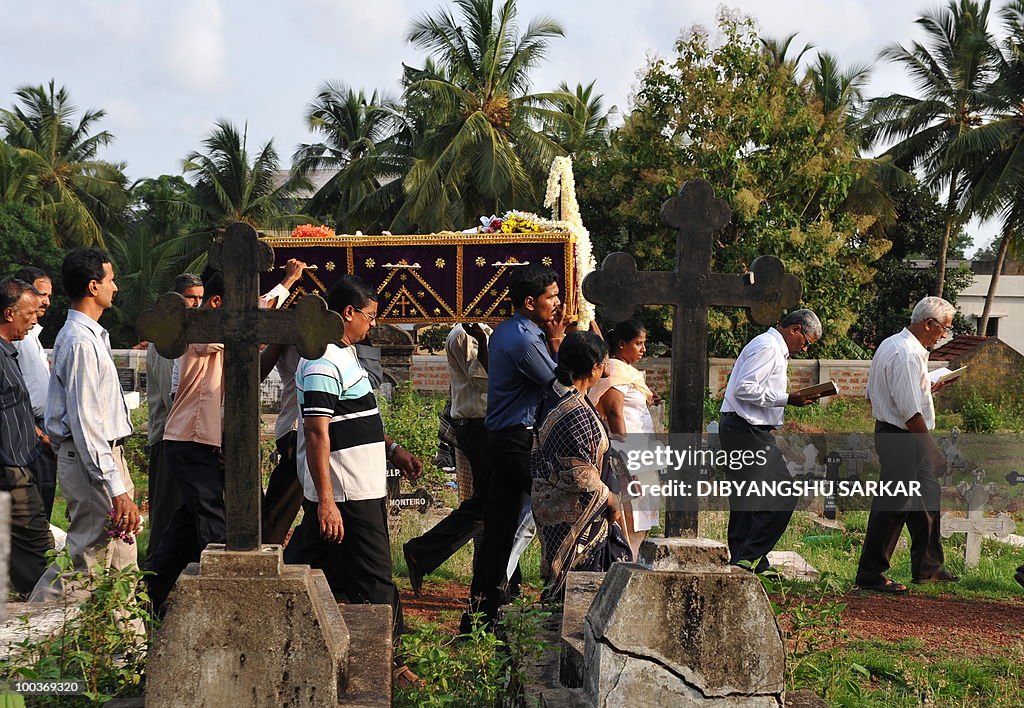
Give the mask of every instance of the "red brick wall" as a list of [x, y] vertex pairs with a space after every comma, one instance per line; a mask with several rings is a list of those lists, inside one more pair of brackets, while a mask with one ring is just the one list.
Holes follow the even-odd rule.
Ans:
[[[790, 388], [794, 389], [830, 380], [835, 380], [842, 396], [861, 398], [865, 396], [870, 360], [792, 360], [789, 369]], [[446, 392], [448, 385], [447, 361], [441, 356], [415, 356], [412, 368], [413, 385], [420, 390]], [[664, 396], [668, 395], [670, 384], [670, 360], [666, 358], [643, 359], [638, 367], [647, 372], [647, 380], [652, 389]], [[709, 363], [709, 387], [716, 398], [723, 395], [735, 359], [712, 358]], [[943, 362], [931, 362], [929, 368], [938, 368]]]

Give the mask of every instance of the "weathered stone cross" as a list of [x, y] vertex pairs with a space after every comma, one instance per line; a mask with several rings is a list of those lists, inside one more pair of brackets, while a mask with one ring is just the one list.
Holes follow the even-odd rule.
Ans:
[[[638, 304], [674, 305], [669, 433], [699, 434], [703, 428], [703, 403], [707, 380], [707, 345], [708, 309], [712, 306], [749, 308], [753, 322], [766, 325], [776, 322], [784, 311], [800, 300], [802, 287], [798, 277], [786, 273], [783, 263], [775, 256], [762, 256], [753, 261], [748, 272], [740, 275], [711, 273], [713, 233], [730, 222], [731, 212], [726, 202], [715, 197], [710, 183], [699, 179], [686, 182], [675, 196], [662, 205], [660, 213], [663, 222], [677, 230], [675, 271], [643, 272], [637, 270], [635, 259], [627, 253], [612, 253], [605, 258], [600, 268], [586, 276], [582, 285], [584, 298], [599, 306], [609, 320], [619, 322], [632, 316]], [[696, 536], [698, 526], [696, 497], [670, 496], [667, 500], [666, 536]]]
[[985, 534], [992, 534], [1000, 538], [1005, 538], [1015, 530], [1016, 526], [1012, 518], [1007, 513], [1001, 513], [993, 517], [985, 517], [984, 507], [990, 497], [989, 485], [982, 484], [980, 480], [984, 474], [983, 470], [977, 468], [974, 472], [975, 481], [968, 487], [963, 481], [958, 487], [968, 503], [968, 511], [966, 519], [952, 516], [947, 512], [942, 515], [940, 522], [942, 537], [948, 538], [955, 533], [966, 533], [965, 568], [976, 568], [980, 561], [982, 540]]
[[164, 294], [153, 308], [141, 314], [138, 321], [139, 336], [154, 343], [158, 352], [164, 357], [175, 358], [183, 354], [190, 343], [224, 342], [225, 346], [224, 369], [224, 433], [226, 532], [226, 548], [231, 551], [258, 550], [261, 542], [261, 489], [259, 432], [260, 422], [259, 395], [259, 344], [282, 343], [295, 345], [301, 356], [311, 359], [321, 356], [329, 343], [338, 341], [343, 333], [343, 323], [339, 314], [328, 311], [325, 301], [314, 295], [307, 295], [291, 310], [259, 309], [258, 274], [273, 266], [273, 248], [259, 240], [256, 231], [249, 225], [239, 222], [227, 227], [222, 242], [213, 242], [209, 252], [210, 265], [224, 272], [224, 305], [216, 309], [187, 309], [183, 298], [175, 293]]

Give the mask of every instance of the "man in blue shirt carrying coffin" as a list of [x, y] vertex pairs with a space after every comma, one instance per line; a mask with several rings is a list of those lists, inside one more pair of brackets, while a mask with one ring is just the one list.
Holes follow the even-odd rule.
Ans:
[[[513, 317], [497, 326], [489, 339], [487, 414], [485, 420], [487, 446], [491, 459], [488, 500], [484, 518], [484, 533], [471, 586], [471, 611], [483, 613], [489, 626], [496, 622], [498, 609], [510, 596], [506, 573], [524, 495], [530, 493], [532, 483], [529, 466], [534, 421], [543, 388], [554, 377], [555, 361], [565, 330], [556, 273], [549, 268], [532, 264], [517, 268], [509, 282], [509, 295], [515, 311]], [[471, 618], [463, 616], [461, 631], [469, 631]]]

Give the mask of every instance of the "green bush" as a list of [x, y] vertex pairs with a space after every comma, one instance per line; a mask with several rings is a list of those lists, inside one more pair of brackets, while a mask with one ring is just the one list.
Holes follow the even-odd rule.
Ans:
[[142, 580], [145, 573], [133, 567], [121, 570], [97, 567], [94, 574], [74, 571], [68, 551], [59, 554], [51, 550], [49, 559], [62, 569], [64, 586], [84, 590], [89, 594], [78, 607], [78, 614], [71, 613], [71, 604], [65, 604], [65, 620], [56, 635], [40, 637], [30, 636], [15, 646], [7, 657], [0, 661], [0, 684], [8, 684], [17, 679], [48, 682], [76, 680], [82, 682], [85, 692], [79, 696], [43, 695], [32, 697], [35, 705], [84, 706], [107, 702], [116, 697], [141, 696], [144, 690], [144, 670], [153, 620], [147, 610], [148, 600]]
[[993, 433], [1000, 427], [1000, 415], [997, 406], [981, 397], [976, 391], [972, 391], [961, 403], [960, 413], [965, 431], [975, 433]]
[[380, 396], [378, 402], [384, 422], [386, 434], [421, 460], [424, 466], [424, 482], [441, 485], [447, 480], [446, 474], [432, 463], [437, 451], [438, 443], [439, 415], [445, 404], [445, 398], [418, 392], [407, 382], [396, 387], [390, 401]]
[[540, 658], [547, 646], [538, 636], [541, 624], [550, 615], [521, 598], [500, 621], [495, 633], [486, 630], [481, 622], [468, 634], [453, 636], [442, 631], [434, 624], [424, 624], [414, 632], [403, 635], [401, 651], [408, 665], [424, 682], [424, 686], [396, 690], [395, 705], [401, 708], [450, 706], [487, 708], [525, 705], [526, 668]]

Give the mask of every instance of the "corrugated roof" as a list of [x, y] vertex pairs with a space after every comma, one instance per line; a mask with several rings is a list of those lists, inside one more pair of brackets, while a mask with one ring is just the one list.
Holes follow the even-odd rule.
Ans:
[[989, 337], [974, 335], [959, 335], [946, 344], [932, 351], [929, 358], [933, 361], [953, 361], [973, 350]]

